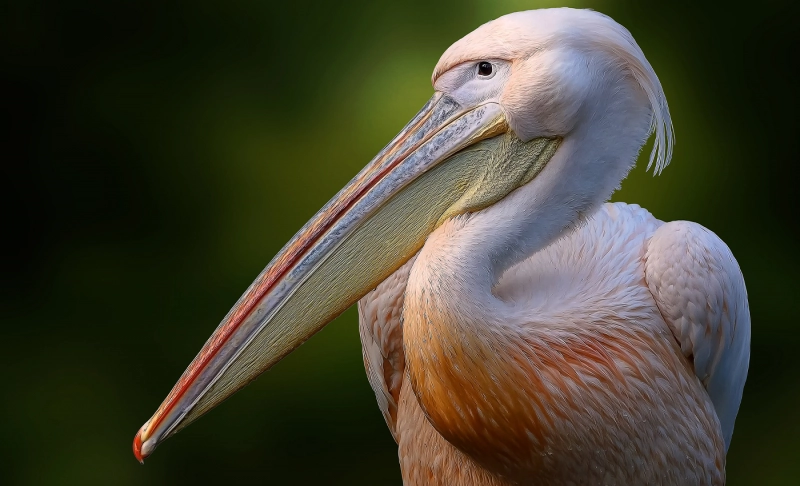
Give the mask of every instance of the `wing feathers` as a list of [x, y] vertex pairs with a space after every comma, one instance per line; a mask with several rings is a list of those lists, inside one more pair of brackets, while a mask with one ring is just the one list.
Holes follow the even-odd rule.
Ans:
[[402, 322], [401, 318], [405, 291], [409, 273], [416, 257], [408, 262], [358, 302], [359, 318], [359, 327], [362, 344], [362, 351], [369, 382], [375, 393], [379, 407], [393, 436], [398, 440], [396, 425], [398, 404], [405, 368], [405, 360], [403, 348]]
[[678, 341], [685, 356], [693, 361], [695, 372], [708, 391], [719, 417], [727, 448], [730, 444], [734, 423], [739, 407], [749, 364], [750, 340], [750, 317], [744, 280], [738, 265], [728, 247], [715, 234], [698, 224], [684, 221], [663, 224], [652, 236], [647, 247], [645, 266], [646, 281], [664, 318]]

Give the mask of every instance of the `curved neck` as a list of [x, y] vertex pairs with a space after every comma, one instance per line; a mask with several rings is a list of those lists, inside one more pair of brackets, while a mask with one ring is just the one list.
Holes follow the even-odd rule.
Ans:
[[493, 206], [469, 216], [457, 233], [449, 237], [457, 239], [450, 244], [464, 249], [471, 259], [485, 256], [491, 272], [491, 286], [509, 268], [550, 244], [593, 214], [603, 202], [608, 200], [634, 165], [640, 150], [648, 136], [651, 111], [646, 100], [638, 90], [623, 92], [618, 90], [614, 97], [595, 96], [596, 102], [587, 104], [581, 111], [582, 119], [564, 140], [556, 153], [539, 175], [529, 183], [513, 192]]
[[[408, 370], [415, 393], [432, 424], [449, 441], [499, 474], [513, 476], [531, 458], [514, 456], [531, 450], [531, 440], [543, 438], [542, 426], [537, 421], [538, 386], [543, 395], [547, 395], [546, 379], [536, 381], [548, 364], [555, 369], [553, 362], [536, 357], [548, 355], [558, 345], [539, 337], [515, 318], [513, 306], [496, 298], [491, 291], [506, 270], [555, 241], [593, 213], [608, 198], [630, 169], [648, 132], [649, 111], [640, 103], [622, 103], [618, 100], [605, 106], [586, 106], [586, 118], [565, 139], [552, 159], [537, 177], [496, 204], [479, 212], [454, 218], [430, 234], [409, 276], [404, 309], [404, 344]], [[492, 442], [502, 436], [503, 444]], [[542, 465], [528, 464], [531, 469]]]

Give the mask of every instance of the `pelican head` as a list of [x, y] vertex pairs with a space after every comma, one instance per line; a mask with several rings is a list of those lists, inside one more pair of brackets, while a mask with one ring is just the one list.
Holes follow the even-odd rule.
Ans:
[[[394, 272], [422, 248], [428, 236], [448, 220], [478, 213], [497, 204], [511, 204], [507, 196], [524, 188], [536, 200], [563, 198], [567, 211], [581, 215], [608, 198], [631, 167], [648, 135], [655, 130], [656, 142], [650, 159], [659, 172], [670, 158], [671, 132], [668, 109], [658, 78], [628, 31], [608, 17], [590, 10], [554, 9], [513, 13], [483, 25], [450, 47], [442, 56], [433, 72], [434, 95], [400, 133], [345, 187], [307, 223], [260, 274], [219, 325], [150, 420], [141, 427], [134, 440], [134, 454], [142, 461], [165, 439], [186, 426], [275, 364]], [[540, 223], [560, 224], [565, 219], [542, 211], [529, 212]], [[516, 256], [497, 255], [511, 264]]]

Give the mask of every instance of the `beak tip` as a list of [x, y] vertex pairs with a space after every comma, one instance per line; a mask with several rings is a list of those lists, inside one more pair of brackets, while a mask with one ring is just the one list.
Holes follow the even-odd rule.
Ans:
[[136, 435], [133, 442], [133, 451], [134, 455], [138, 461], [142, 464], [144, 464], [144, 458], [147, 457], [142, 455], [142, 447], [141, 430], [139, 430]]

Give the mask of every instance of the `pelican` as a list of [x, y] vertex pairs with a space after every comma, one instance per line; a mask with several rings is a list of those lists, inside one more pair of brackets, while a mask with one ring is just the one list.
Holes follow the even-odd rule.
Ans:
[[750, 322], [744, 279], [730, 250], [714, 233], [691, 221], [661, 222], [640, 206], [606, 202], [632, 168], [645, 141], [655, 134], [649, 166], [658, 174], [672, 159], [673, 133], [669, 109], [659, 79], [630, 33], [609, 17], [591, 10], [550, 9], [512, 13], [483, 25], [445, 50], [432, 75], [434, 95], [400, 133], [344, 188], [306, 224], [259, 275], [219, 325], [150, 420], [135, 434], [134, 453], [141, 462], [161, 443], [257, 377], [358, 301], [363, 357], [369, 381], [398, 449], [402, 476], [406, 485], [725, 484], [725, 462], [749, 364]]

